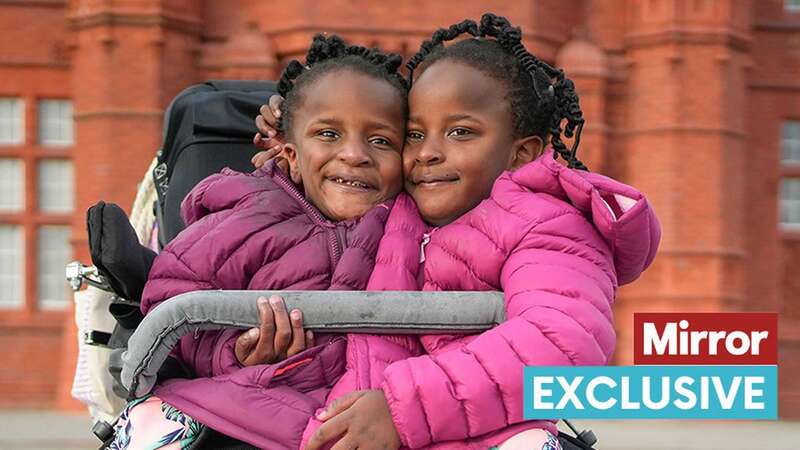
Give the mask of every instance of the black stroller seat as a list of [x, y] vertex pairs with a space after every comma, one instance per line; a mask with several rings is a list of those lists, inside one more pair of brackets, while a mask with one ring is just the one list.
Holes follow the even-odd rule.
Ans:
[[185, 89], [175, 98], [165, 112], [163, 144], [157, 155], [158, 163], [153, 172], [158, 198], [155, 209], [159, 231], [159, 243], [161, 248], [174, 238], [185, 226], [180, 214], [180, 203], [198, 182], [226, 167], [243, 172], [253, 172], [251, 159], [259, 150], [251, 142], [257, 131], [253, 120], [259, 113], [259, 109], [276, 90], [274, 83], [250, 81], [210, 81]]

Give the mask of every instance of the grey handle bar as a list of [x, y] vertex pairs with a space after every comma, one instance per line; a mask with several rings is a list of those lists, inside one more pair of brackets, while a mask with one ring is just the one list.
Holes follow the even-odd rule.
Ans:
[[259, 326], [259, 317], [256, 301], [259, 297], [282, 296], [289, 310], [300, 309], [303, 313], [305, 329], [321, 332], [388, 334], [469, 334], [489, 329], [501, 323], [505, 317], [504, 298], [501, 292], [337, 291], [197, 291], [180, 295], [163, 302], [147, 314], [128, 342], [128, 349], [123, 355], [122, 381], [132, 396], [137, 398], [148, 394], [154, 386], [157, 372], [171, 351], [183, 335], [203, 330], [223, 329], [232, 327], [246, 329]]

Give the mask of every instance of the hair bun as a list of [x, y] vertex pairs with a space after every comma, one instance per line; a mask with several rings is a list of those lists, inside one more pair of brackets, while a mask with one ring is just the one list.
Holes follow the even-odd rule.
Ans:
[[386, 68], [389, 72], [396, 72], [400, 67], [402, 63], [402, 57], [397, 54], [389, 54], [384, 64]]
[[306, 64], [310, 65], [324, 61], [328, 59], [339, 57], [344, 54], [346, 46], [345, 42], [339, 36], [335, 35], [327, 37], [323, 34], [317, 34], [314, 37], [306, 56]]

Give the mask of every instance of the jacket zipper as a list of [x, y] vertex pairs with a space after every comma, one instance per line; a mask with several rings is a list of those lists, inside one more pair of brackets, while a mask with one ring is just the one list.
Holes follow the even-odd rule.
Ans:
[[337, 225], [334, 229], [333, 237], [334, 237], [336, 246], [334, 246], [335, 256], [335, 260], [338, 262], [342, 255], [343, 251], [347, 244], [346, 237], [346, 229], [342, 226]]
[[434, 232], [439, 229], [438, 227], [431, 230], [430, 233], [424, 233], [420, 246], [420, 258], [419, 262], [420, 264], [424, 263], [426, 259], [425, 254], [425, 246], [430, 243], [431, 237]]
[[430, 241], [430, 234], [426, 233], [425, 233], [421, 242], [420, 249], [420, 256], [419, 263], [421, 264], [425, 262], [425, 247]]
[[342, 250], [342, 243], [337, 233], [337, 226], [326, 218], [304, 197], [293, 183], [292, 183], [281, 173], [279, 168], [273, 167], [273, 171], [278, 171], [277, 176], [273, 178], [297, 201], [298, 201], [305, 210], [321, 225], [326, 228], [326, 232], [328, 236], [328, 241], [332, 271], [338, 264]]

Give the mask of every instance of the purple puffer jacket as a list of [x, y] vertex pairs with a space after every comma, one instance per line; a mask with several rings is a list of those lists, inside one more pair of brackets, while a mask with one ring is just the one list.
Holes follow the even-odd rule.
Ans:
[[[611, 307], [619, 285], [631, 282], [654, 260], [660, 237], [660, 228], [653, 211], [643, 195], [631, 187], [596, 174], [566, 169], [553, 160], [552, 151], [514, 172], [506, 172], [495, 182], [491, 197], [453, 223], [433, 230], [422, 221], [412, 200], [404, 193], [397, 200], [386, 225], [368, 290], [503, 290], [506, 298], [507, 321], [492, 330], [474, 336], [423, 336], [420, 340], [398, 336], [348, 335], [347, 371], [329, 395], [327, 403], [349, 391], [365, 389], [383, 389], [403, 446], [485, 450], [530, 427], [557, 430], [551, 421], [523, 421], [523, 367], [527, 365], [607, 365], [616, 346]], [[313, 417], [304, 433], [304, 444], [321, 424]]]
[[[306, 201], [298, 190], [273, 163], [250, 175], [226, 170], [206, 179], [196, 186], [182, 204], [184, 219], [189, 226], [161, 252], [155, 261], [143, 294], [142, 309], [145, 314], [162, 301], [187, 291], [220, 289], [233, 290], [363, 290], [367, 283], [392, 202], [379, 205], [359, 220], [331, 223]], [[200, 378], [170, 381], [154, 390], [157, 396], [210, 427], [262, 448], [273, 449], [297, 448], [310, 416], [323, 405], [330, 389], [344, 372], [346, 339], [342, 336], [316, 336], [319, 345], [279, 363], [242, 368], [232, 350], [239, 330], [203, 332], [183, 337], [174, 354]]]

